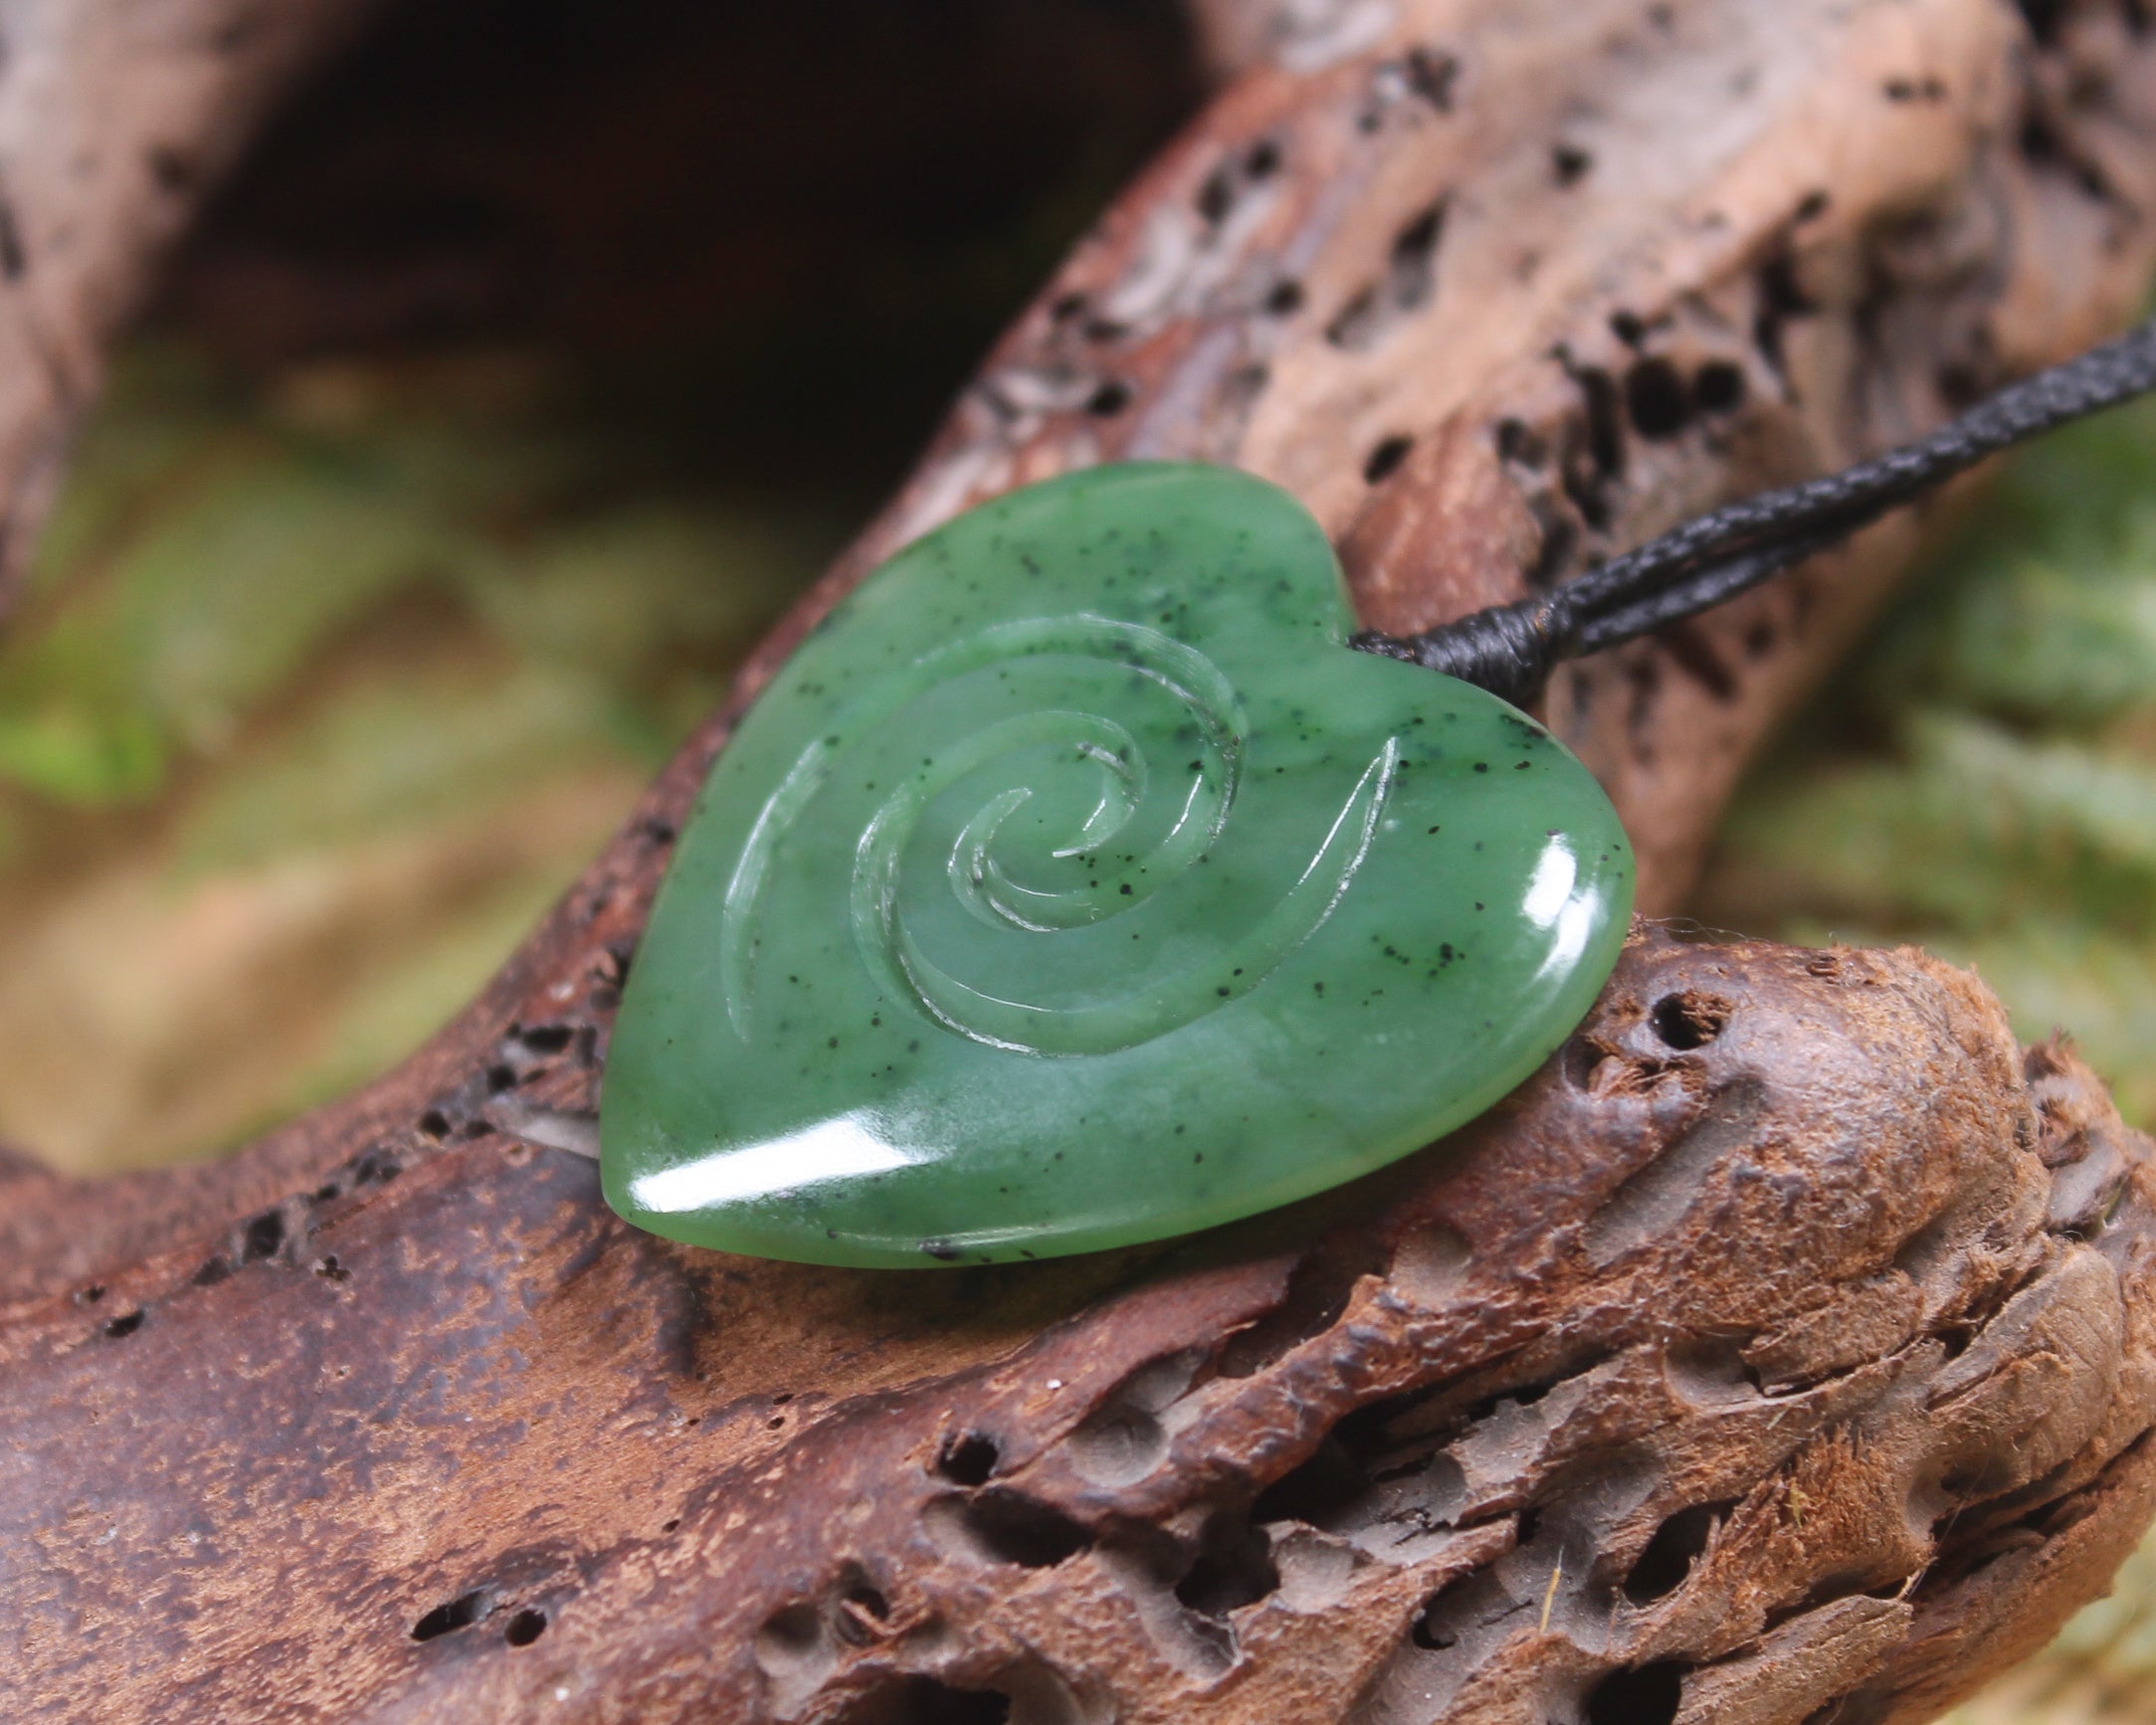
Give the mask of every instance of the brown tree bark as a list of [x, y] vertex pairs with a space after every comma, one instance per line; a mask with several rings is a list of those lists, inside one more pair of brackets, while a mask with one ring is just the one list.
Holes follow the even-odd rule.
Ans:
[[[83, 1187], [17, 1164], [0, 1173], [0, 1711], [12, 1718], [1122, 1721], [1918, 1720], [2041, 1638], [2105, 1577], [2152, 1507], [2151, 1153], [2062, 1050], [2021, 1054], [1979, 986], [1919, 956], [1692, 944], [1644, 927], [1592, 1019], [1535, 1080], [1475, 1128], [1346, 1192], [1196, 1241], [1024, 1269], [888, 1275], [745, 1262], [638, 1237], [605, 1213], [586, 1157], [611, 1012], [671, 837], [729, 720], [720, 714], [660, 779], [636, 820], [473, 1009], [395, 1076], [217, 1165]], [[2156, 241], [2156, 42], [2138, 5], [1947, 0], [1303, 0], [1217, 51], [1242, 74], [1133, 186], [994, 353], [911, 482], [765, 651], [740, 700], [845, 586], [905, 537], [1002, 485], [1116, 454], [1232, 460], [1289, 483], [1333, 530], [1367, 620], [1411, 629], [1525, 590], [1725, 496], [1840, 464], [1934, 423], [1974, 389], [2086, 344], [2136, 304]], [[1746, 750], [1834, 656], [1921, 531], [1902, 519], [1713, 618], [1568, 674], [1550, 718], [1611, 786], [1646, 861], [1650, 907], [1672, 907]]]

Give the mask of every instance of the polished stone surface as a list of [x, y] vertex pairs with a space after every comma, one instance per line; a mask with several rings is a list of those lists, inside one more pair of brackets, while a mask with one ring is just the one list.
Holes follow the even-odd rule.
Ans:
[[1324, 534], [1289, 494], [1231, 469], [1136, 463], [1081, 472], [993, 500], [901, 552], [837, 608], [759, 698], [713, 768], [636, 955], [606, 1070], [601, 1134], [607, 1199], [639, 1227], [725, 1251], [839, 1264], [923, 1266], [1055, 1255], [1176, 1235], [1283, 1204], [1391, 1162], [1483, 1110], [1533, 1070], [1582, 1018], [1615, 962], [1629, 920], [1633, 859], [1610, 804], [1585, 770], [1532, 720], [1471, 685], [1344, 647], [1354, 623]]

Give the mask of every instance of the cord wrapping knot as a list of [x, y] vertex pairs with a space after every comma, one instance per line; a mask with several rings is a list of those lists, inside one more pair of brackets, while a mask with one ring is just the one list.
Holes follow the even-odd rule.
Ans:
[[1444, 627], [1403, 641], [1369, 631], [1352, 638], [1351, 646], [1422, 666], [1478, 685], [1519, 706], [1537, 697], [1556, 663], [1580, 651], [1579, 628], [1570, 594], [1560, 592], [1482, 609]]

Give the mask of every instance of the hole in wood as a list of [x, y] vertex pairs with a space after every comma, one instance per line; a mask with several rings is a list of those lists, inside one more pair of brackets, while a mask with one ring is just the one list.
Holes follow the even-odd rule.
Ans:
[[1098, 386], [1086, 402], [1086, 412], [1096, 417], [1112, 417], [1124, 411], [1132, 401], [1132, 392], [1128, 385], [1118, 380], [1109, 380]]
[[1639, 1557], [1623, 1585], [1626, 1597], [1635, 1605], [1645, 1605], [1674, 1592], [1685, 1580], [1694, 1561], [1702, 1554], [1715, 1528], [1733, 1506], [1727, 1502], [1688, 1506], [1666, 1519]]
[[993, 1559], [1031, 1569], [1055, 1567], [1091, 1546], [1092, 1537], [1084, 1528], [1053, 1507], [1014, 1491], [990, 1488], [965, 1503], [959, 1521], [983, 1553]]
[[1650, 440], [1665, 440], [1679, 435], [1690, 419], [1690, 399], [1682, 377], [1666, 359], [1651, 358], [1634, 365], [1626, 376], [1625, 389], [1628, 416], [1639, 435]]
[[1583, 1715], [1585, 1725], [1671, 1725], [1681, 1701], [1682, 1683], [1687, 1667], [1678, 1662], [1666, 1660], [1609, 1674], [1588, 1694]]
[[1460, 64], [1456, 57], [1445, 52], [1424, 47], [1418, 47], [1409, 51], [1404, 63], [1411, 89], [1437, 112], [1446, 113], [1452, 110], [1454, 88], [1460, 72]]
[[1196, 202], [1199, 213], [1208, 224], [1217, 225], [1224, 220], [1234, 203], [1235, 190], [1227, 168], [1221, 168], [1210, 175], [1201, 187]]
[[257, 1217], [246, 1225], [243, 1240], [243, 1261], [259, 1261], [276, 1255], [284, 1244], [286, 1227], [282, 1214], [273, 1210]]
[[976, 1486], [983, 1484], [993, 1473], [1000, 1458], [998, 1446], [991, 1438], [980, 1433], [968, 1432], [956, 1436], [946, 1442], [934, 1465], [939, 1475], [959, 1485]]
[[490, 1605], [489, 1597], [484, 1590], [475, 1590], [437, 1607], [422, 1616], [408, 1631], [414, 1641], [428, 1641], [470, 1627], [486, 1615]]
[[866, 1646], [887, 1634], [890, 1607], [886, 1598], [881, 1591], [865, 1581], [858, 1581], [841, 1592], [835, 1619], [835, 1626], [839, 1638], [853, 1645]]
[[1687, 991], [1665, 996], [1656, 1002], [1651, 1014], [1654, 1031], [1660, 1040], [1672, 1050], [1683, 1051], [1695, 1050], [1714, 1041], [1726, 1026], [1731, 1011], [1727, 1003], [1695, 992]]
[[838, 1716], [837, 1725], [1006, 1725], [1011, 1717], [1010, 1697], [994, 1691], [963, 1690], [926, 1676], [910, 1676], [871, 1692]]
[[521, 1031], [517, 1037], [525, 1049], [536, 1054], [556, 1054], [566, 1050], [574, 1034], [571, 1027], [558, 1024], [531, 1027]]
[[1187, 1608], [1206, 1617], [1219, 1618], [1267, 1598], [1279, 1587], [1279, 1575], [1272, 1557], [1270, 1539], [1254, 1525], [1215, 1524], [1187, 1573], [1174, 1589], [1175, 1597]]
[[1692, 392], [1693, 405], [1699, 413], [1711, 415], [1732, 412], [1744, 405], [1747, 389], [1745, 376], [1740, 367], [1727, 361], [1709, 361], [1700, 367], [1693, 379]]
[[1366, 460], [1363, 472], [1366, 482], [1376, 485], [1397, 471], [1413, 446], [1413, 437], [1396, 433], [1383, 439], [1373, 447]]

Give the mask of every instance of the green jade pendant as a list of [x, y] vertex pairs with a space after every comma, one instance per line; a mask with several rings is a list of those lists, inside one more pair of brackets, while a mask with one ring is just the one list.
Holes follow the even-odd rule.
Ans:
[[1482, 1112], [1535, 1069], [1583, 1018], [1616, 961], [1631, 910], [1633, 860], [1612, 807], [1587, 771], [1540, 726], [1476, 686], [1346, 647], [1354, 622], [1323, 530], [1287, 492], [1232, 469], [1135, 463], [1080, 472], [993, 499], [899, 552], [833, 612], [759, 697], [714, 766], [657, 901], [628, 983], [605, 1074], [601, 1164], [608, 1203], [639, 1228], [722, 1251], [839, 1265], [923, 1266], [1046, 1257], [1171, 1237], [1279, 1206], [1384, 1166]]

